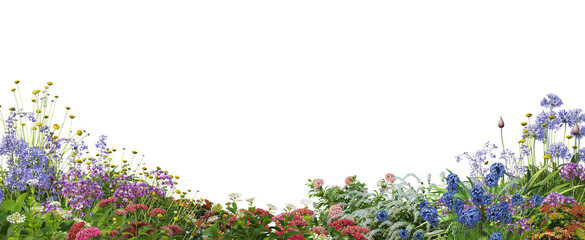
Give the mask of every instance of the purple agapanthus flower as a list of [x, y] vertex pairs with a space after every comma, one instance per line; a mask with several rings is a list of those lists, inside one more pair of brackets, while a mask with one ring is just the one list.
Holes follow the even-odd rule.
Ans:
[[563, 143], [561, 141], [550, 146], [546, 153], [547, 154], [548, 154], [553, 158], [555, 158], [567, 160], [571, 157], [568, 147]]
[[561, 99], [556, 94], [550, 93], [548, 94], [547, 94], [545, 98], [542, 99], [540, 103], [542, 107], [549, 108], [556, 108], [562, 106], [563, 103]]

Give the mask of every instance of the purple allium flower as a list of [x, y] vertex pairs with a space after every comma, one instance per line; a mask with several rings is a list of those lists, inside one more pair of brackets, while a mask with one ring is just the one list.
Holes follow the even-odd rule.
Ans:
[[384, 221], [388, 220], [389, 216], [387, 211], [385, 210], [381, 210], [376, 213], [376, 215], [377, 219], [381, 222], [386, 222]]
[[542, 107], [549, 108], [556, 108], [562, 106], [563, 103], [561, 99], [556, 94], [550, 93], [546, 95], [546, 97], [541, 100], [540, 104]]
[[570, 204], [577, 203], [577, 201], [571, 197], [569, 196], [565, 196], [555, 192], [548, 194], [543, 200], [541, 204], [545, 205], [546, 204], [551, 204], [553, 208], [554, 207], [558, 204]]
[[399, 236], [403, 239], [408, 239], [410, 236], [410, 234], [408, 230], [406, 229], [401, 229], [399, 233]]
[[517, 206], [521, 204], [523, 200], [523, 197], [519, 194], [514, 194], [511, 199], [512, 205]]
[[490, 235], [490, 240], [502, 240], [502, 236], [499, 232], [495, 232]]
[[542, 196], [538, 194], [534, 194], [531, 199], [533, 203], [533, 204], [537, 206], [541, 204], [543, 200], [543, 197]]
[[459, 177], [455, 174], [452, 173], [447, 176], [447, 189], [449, 192], [456, 193], [458, 192]]
[[493, 173], [488, 173], [485, 178], [485, 182], [487, 186], [492, 188], [496, 186], [497, 186], [498, 179], [497, 176]]
[[569, 162], [560, 167], [559, 171], [561, 175], [562, 178], [567, 181], [570, 181], [578, 177], [581, 181], [585, 180], [585, 168], [577, 163]]

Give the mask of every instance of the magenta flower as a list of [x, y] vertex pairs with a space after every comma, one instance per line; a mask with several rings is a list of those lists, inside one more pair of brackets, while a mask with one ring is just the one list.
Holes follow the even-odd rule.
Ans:
[[96, 237], [102, 234], [99, 228], [93, 227], [88, 227], [77, 233], [75, 240], [87, 240], [93, 237]]
[[385, 176], [385, 180], [392, 184], [393, 183], [397, 180], [396, 179], [395, 175], [391, 173], [387, 173]]
[[324, 185], [324, 181], [325, 180], [318, 178], [313, 181], [313, 185], [315, 189], [318, 189]]

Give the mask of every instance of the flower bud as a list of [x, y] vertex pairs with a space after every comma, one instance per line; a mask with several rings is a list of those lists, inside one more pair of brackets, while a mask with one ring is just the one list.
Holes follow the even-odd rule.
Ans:
[[504, 122], [501, 116], [500, 118], [500, 122], [499, 120], [498, 126], [499, 128], [503, 128], [504, 126]]
[[579, 129], [577, 124], [575, 124], [575, 125], [571, 132], [573, 135], [580, 135]]

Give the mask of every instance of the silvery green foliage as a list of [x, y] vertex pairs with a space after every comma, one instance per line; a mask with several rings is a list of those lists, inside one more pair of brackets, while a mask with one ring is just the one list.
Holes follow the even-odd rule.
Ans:
[[[356, 222], [359, 226], [367, 228], [371, 230], [368, 234], [364, 235], [369, 239], [400, 239], [398, 234], [400, 230], [406, 228], [413, 234], [417, 231], [421, 231], [425, 236], [435, 233], [430, 231], [430, 225], [421, 220], [418, 206], [420, 201], [424, 199], [422, 194], [429, 193], [429, 186], [438, 186], [431, 182], [431, 174], [428, 175], [428, 186], [425, 186], [419, 177], [412, 173], [409, 173], [404, 178], [396, 177], [397, 181], [391, 185], [391, 189], [373, 193], [357, 191], [352, 191], [339, 196], [339, 198], [347, 199], [351, 199], [344, 208], [341, 218], [351, 219]], [[376, 213], [381, 210], [387, 210], [389, 218], [386, 222], [380, 222], [376, 217]], [[416, 188], [409, 183], [413, 181], [421, 185]], [[444, 172], [439, 175], [444, 178]], [[414, 229], [418, 226], [423, 226], [416, 229]]]

